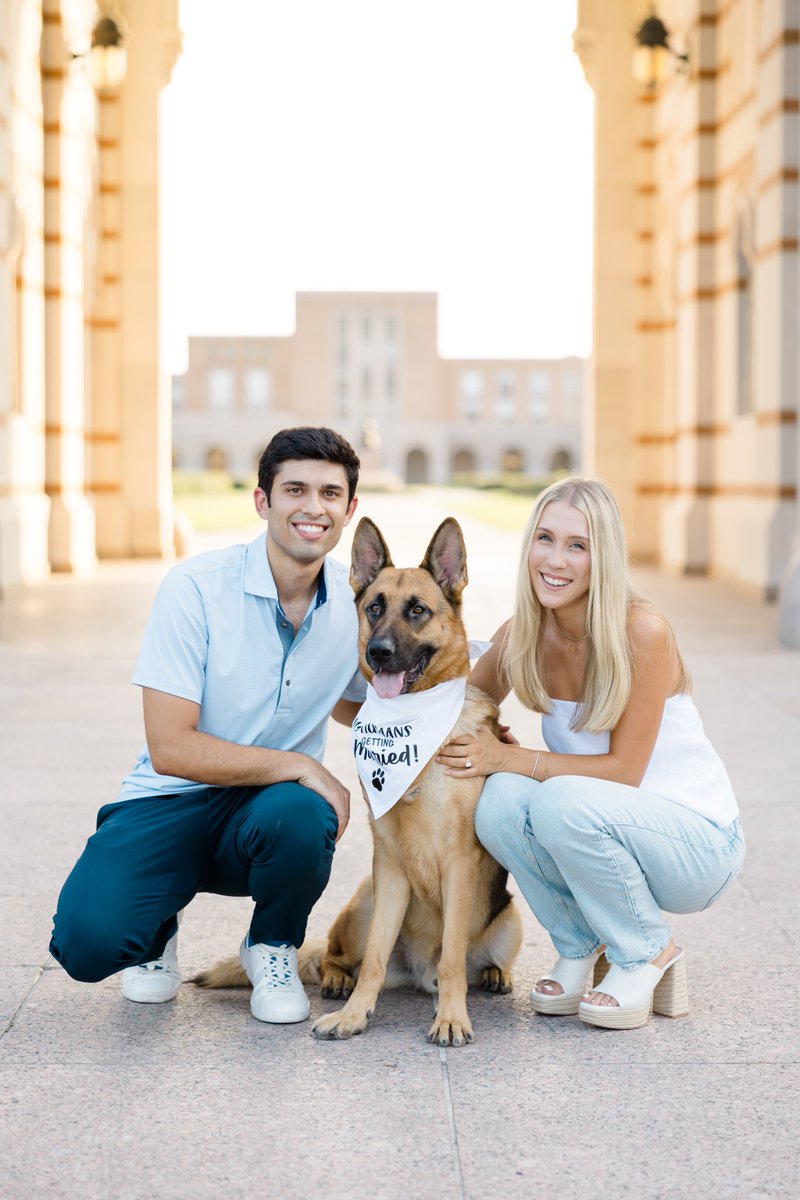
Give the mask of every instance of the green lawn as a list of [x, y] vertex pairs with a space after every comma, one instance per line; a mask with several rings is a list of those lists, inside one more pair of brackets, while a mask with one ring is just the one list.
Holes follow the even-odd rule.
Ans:
[[194, 528], [199, 531], [214, 531], [224, 529], [240, 529], [251, 525], [256, 526], [260, 523], [253, 504], [252, 492], [257, 482], [255, 478], [245, 481], [244, 487], [234, 487], [227, 473], [210, 471], [194, 473], [175, 471], [173, 475], [174, 502], [176, 509], [190, 520]]
[[234, 530], [259, 525], [260, 521], [255, 510], [251, 492], [231, 489], [231, 491], [215, 495], [201, 494], [191, 494], [175, 495], [175, 508], [189, 519], [196, 530], [201, 531]]
[[[174, 500], [176, 509], [187, 517], [198, 532], [258, 527], [259, 521], [254, 509], [252, 494], [257, 479], [246, 480], [244, 487], [234, 487], [229, 476], [222, 472], [185, 473], [176, 470], [173, 474]], [[502, 488], [483, 489], [459, 487], [450, 489], [430, 489], [440, 495], [446, 493], [448, 506], [457, 512], [504, 530], [522, 531], [536, 497], [529, 495], [519, 495]]]
[[451, 507], [458, 512], [503, 530], [522, 531], [534, 505], [535, 497], [512, 494], [503, 490], [493, 490], [489, 491], [472, 489], [468, 495], [454, 493], [450, 502]]

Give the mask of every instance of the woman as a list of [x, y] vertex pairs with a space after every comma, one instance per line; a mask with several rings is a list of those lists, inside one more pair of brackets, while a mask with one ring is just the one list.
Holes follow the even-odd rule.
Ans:
[[[622, 517], [611, 493], [600, 482], [572, 477], [554, 484], [540, 495], [525, 532], [513, 617], [494, 634], [492, 646], [475, 667], [469, 681], [501, 702], [512, 688], [526, 706], [541, 714], [546, 751], [499, 740], [487, 729], [444, 746], [439, 759], [455, 777], [488, 776], [475, 816], [479, 841], [513, 874], [540, 923], [549, 931], [559, 958], [548, 975], [537, 983], [530, 997], [538, 1013], [575, 1014], [587, 1023], [612, 1028], [643, 1026], [652, 1011], [675, 1017], [688, 1012], [684, 956], [661, 912], [692, 913], [708, 907], [732, 882], [743, 860], [744, 846], [736, 801], [723, 765], [707, 739], [690, 695], [690, 679], [666, 617], [630, 591]], [[594, 991], [586, 991], [602, 950], [611, 966]]]

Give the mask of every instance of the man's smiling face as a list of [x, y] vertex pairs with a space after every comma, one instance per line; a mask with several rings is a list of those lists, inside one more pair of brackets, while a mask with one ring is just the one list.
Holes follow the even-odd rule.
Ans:
[[350, 521], [356, 509], [357, 499], [349, 501], [347, 475], [341, 465], [323, 460], [305, 459], [283, 461], [275, 475], [269, 499], [261, 488], [255, 488], [254, 499], [259, 516], [268, 521], [268, 548], [271, 563], [274, 555], [301, 565], [318, 562], [338, 544], [343, 530]]

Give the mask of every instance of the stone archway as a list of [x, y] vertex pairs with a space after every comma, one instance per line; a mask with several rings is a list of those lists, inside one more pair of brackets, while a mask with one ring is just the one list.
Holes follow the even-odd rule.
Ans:
[[460, 449], [454, 453], [452, 460], [451, 471], [451, 475], [458, 476], [470, 476], [474, 474], [476, 468], [475, 457], [473, 453], [470, 449]]
[[525, 461], [522, 452], [515, 448], [505, 449], [501, 457], [500, 469], [504, 473], [509, 473], [518, 474], [523, 472], [525, 467]]
[[406, 482], [409, 484], [423, 484], [428, 482], [428, 457], [425, 451], [419, 448], [413, 448], [406, 454]]
[[564, 448], [560, 448], [553, 453], [551, 459], [550, 468], [551, 472], [567, 472], [573, 469], [572, 457], [569, 451]]

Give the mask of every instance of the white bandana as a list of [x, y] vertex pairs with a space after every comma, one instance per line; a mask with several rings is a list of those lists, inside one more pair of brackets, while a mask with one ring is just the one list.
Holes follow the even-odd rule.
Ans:
[[380, 698], [370, 683], [367, 687], [367, 697], [353, 723], [353, 751], [359, 775], [374, 817], [379, 818], [392, 808], [446, 740], [456, 725], [464, 704], [467, 678], [461, 677], [440, 684], [423, 692], [401, 694], [393, 698]]

